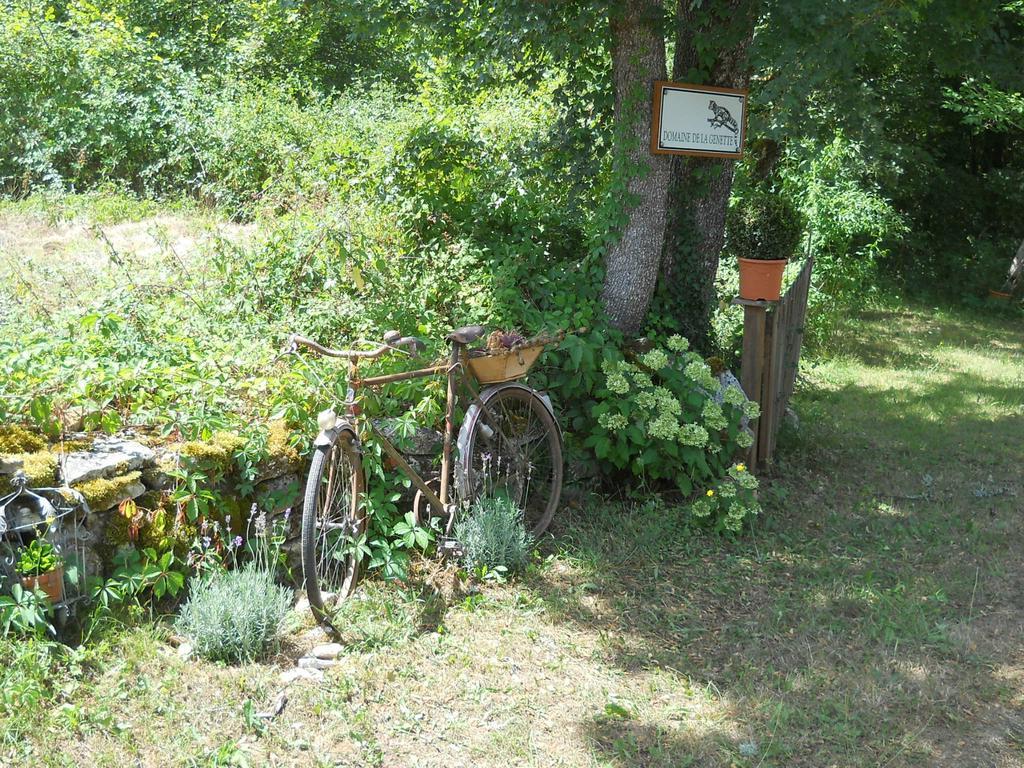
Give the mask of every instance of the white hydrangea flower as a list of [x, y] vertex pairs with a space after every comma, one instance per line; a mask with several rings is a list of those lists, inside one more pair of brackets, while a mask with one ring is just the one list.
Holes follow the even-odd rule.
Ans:
[[625, 376], [617, 371], [607, 375], [607, 386], [610, 391], [616, 394], [624, 394], [628, 392], [630, 388], [629, 383]]
[[667, 345], [670, 350], [674, 352], [681, 353], [687, 351], [689, 348], [689, 343], [687, 339], [680, 335], [673, 335], [668, 338]]
[[631, 373], [631, 376], [636, 386], [640, 389], [649, 389], [654, 386], [651, 377], [646, 373], [637, 369], [636, 371]]
[[599, 424], [610, 431], [616, 432], [626, 427], [627, 423], [626, 417], [620, 413], [603, 413], [598, 418]]
[[636, 404], [641, 408], [647, 410], [653, 410], [656, 406], [658, 401], [654, 394], [648, 391], [643, 391], [638, 393], [635, 399]]
[[656, 348], [649, 351], [640, 357], [640, 361], [647, 367], [656, 371], [665, 367], [668, 363], [668, 358], [664, 351]]
[[748, 399], [741, 390], [734, 386], [729, 386], [724, 389], [723, 398], [724, 402], [735, 407], [743, 408]]
[[670, 414], [663, 413], [648, 424], [648, 434], [653, 438], [670, 440], [675, 438], [679, 428], [678, 421]]
[[709, 366], [702, 360], [695, 357], [684, 369], [684, 375], [696, 384], [709, 392], [715, 391], [718, 386], [718, 381], [713, 375]]
[[709, 400], [705, 402], [702, 412], [702, 418], [708, 430], [712, 432], [717, 432], [726, 428], [729, 425], [720, 405], [712, 400]]
[[679, 430], [677, 438], [681, 444], [702, 448], [707, 445], [709, 437], [708, 433], [704, 427], [699, 424], [691, 423], [686, 423]]

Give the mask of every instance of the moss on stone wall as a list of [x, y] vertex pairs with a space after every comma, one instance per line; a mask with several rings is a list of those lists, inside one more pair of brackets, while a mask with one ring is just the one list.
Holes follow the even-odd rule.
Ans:
[[[131, 543], [141, 548], [152, 548], [160, 552], [172, 549], [183, 554], [197, 532], [196, 526], [190, 524], [176, 525], [174, 510], [158, 505], [151, 507], [141, 504], [145, 497], [140, 497], [138, 507], [134, 510], [125, 510], [129, 515], [119, 510], [111, 514], [105, 537], [108, 544], [114, 552], [118, 547]], [[133, 525], [137, 527], [136, 539], [132, 540]]]
[[125, 494], [132, 485], [140, 482], [141, 474], [138, 470], [112, 478], [98, 478], [72, 486], [82, 494], [93, 511], [109, 509], [123, 499]]
[[266, 459], [261, 462], [258, 473], [259, 479], [265, 479], [294, 471], [301, 465], [301, 458], [298, 452], [290, 443], [291, 433], [283, 420], [272, 421], [268, 426], [268, 437], [266, 447]]
[[193, 441], [182, 444], [180, 451], [181, 455], [213, 467], [222, 472], [228, 472], [232, 465], [235, 452], [245, 446], [245, 439], [235, 433], [225, 432], [216, 432], [209, 441]]
[[22, 454], [39, 452], [46, 448], [46, 442], [44, 438], [17, 425], [0, 425], [0, 454]]
[[[28, 479], [28, 488], [45, 487], [51, 487], [56, 486], [57, 456], [48, 450], [41, 450], [36, 452], [3, 454], [4, 458], [20, 461], [23, 469]], [[7, 476], [0, 476], [0, 495], [12, 493], [11, 477]]]

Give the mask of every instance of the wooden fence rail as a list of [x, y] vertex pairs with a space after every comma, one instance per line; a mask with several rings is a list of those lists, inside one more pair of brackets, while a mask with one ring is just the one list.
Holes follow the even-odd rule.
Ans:
[[801, 352], [813, 263], [813, 259], [808, 258], [795, 281], [778, 302], [756, 301], [737, 299], [733, 302], [744, 307], [744, 334], [741, 373], [741, 383], [748, 396], [760, 404], [761, 416], [753, 426], [755, 440], [750, 452], [750, 465], [760, 467], [772, 461], [779, 429], [786, 407], [793, 392]]

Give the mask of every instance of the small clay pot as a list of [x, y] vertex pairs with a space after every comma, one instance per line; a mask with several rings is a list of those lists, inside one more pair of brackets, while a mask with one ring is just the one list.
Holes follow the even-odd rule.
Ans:
[[34, 590], [38, 589], [44, 592], [54, 604], [63, 601], [64, 573], [64, 568], [61, 566], [53, 570], [38, 576], [25, 576], [20, 579], [23, 587], [28, 590]]
[[788, 260], [764, 260], [739, 258], [739, 294], [742, 299], [751, 300], [778, 301], [780, 297], [783, 273]]

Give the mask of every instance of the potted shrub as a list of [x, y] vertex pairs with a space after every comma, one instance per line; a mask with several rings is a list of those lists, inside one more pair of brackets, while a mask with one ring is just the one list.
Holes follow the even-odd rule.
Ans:
[[43, 539], [37, 538], [21, 551], [15, 568], [20, 577], [23, 587], [30, 590], [42, 590], [55, 604], [63, 599], [64, 561], [51, 544]]
[[740, 277], [739, 295], [742, 299], [775, 301], [780, 297], [783, 272], [789, 258], [797, 248], [803, 229], [802, 217], [793, 204], [783, 195], [764, 191], [755, 191], [729, 209], [727, 224], [727, 243], [729, 251], [738, 258]]

